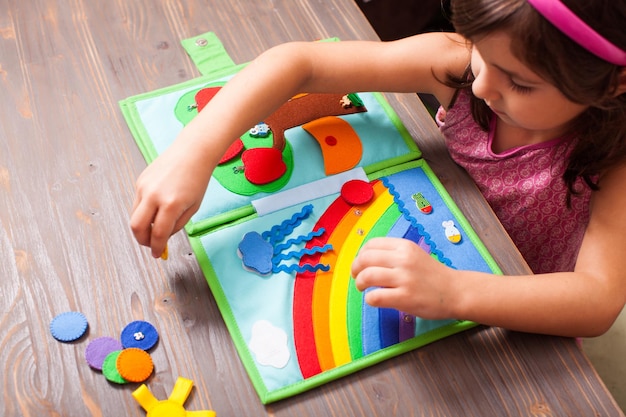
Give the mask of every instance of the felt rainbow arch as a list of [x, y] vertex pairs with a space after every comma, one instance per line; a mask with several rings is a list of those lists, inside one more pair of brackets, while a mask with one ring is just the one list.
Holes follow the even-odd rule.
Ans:
[[371, 307], [365, 303], [363, 295], [356, 288], [350, 274], [351, 262], [356, 256], [360, 247], [369, 239], [376, 236], [387, 236], [392, 229], [396, 229], [395, 234], [413, 240], [430, 253], [432, 243], [426, 233], [415, 226], [417, 222], [411, 221], [412, 215], [400, 202], [409, 191], [396, 187], [384, 179], [372, 182], [373, 196], [367, 203], [355, 205], [349, 204], [340, 195], [319, 218], [314, 229], [325, 228], [328, 232], [307, 243], [307, 248], [330, 244], [335, 250], [304, 256], [300, 259], [301, 265], [320, 263], [331, 266], [328, 271], [304, 271], [297, 274], [294, 286], [293, 311], [294, 344], [301, 373], [305, 379], [325, 371], [351, 362], [361, 357], [415, 336], [415, 318], [393, 309], [380, 309]]

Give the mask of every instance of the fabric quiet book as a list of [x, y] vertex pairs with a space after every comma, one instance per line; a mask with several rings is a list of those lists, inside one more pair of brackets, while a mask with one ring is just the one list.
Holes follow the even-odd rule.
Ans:
[[[241, 359], [262, 402], [269, 403], [297, 394], [476, 325], [465, 320], [426, 320], [395, 310], [369, 307], [350, 276], [350, 266], [361, 246], [369, 239], [383, 235], [410, 239], [433, 257], [452, 267], [500, 274], [500, 269], [422, 157], [419, 149], [383, 96], [374, 92], [346, 92], [342, 94], [303, 94], [294, 97], [235, 141], [216, 167], [201, 206], [185, 228], [196, 256], [225, 321]], [[213, 32], [183, 41], [183, 45], [204, 76], [119, 102], [133, 136], [148, 164], [169, 146], [180, 131], [242, 66], [234, 64]], [[231, 111], [245, 111], [245, 96], [240, 107]]]

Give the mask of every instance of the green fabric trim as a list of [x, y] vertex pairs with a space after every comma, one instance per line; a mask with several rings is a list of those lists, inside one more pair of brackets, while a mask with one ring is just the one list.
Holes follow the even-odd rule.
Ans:
[[119, 105], [122, 113], [133, 136], [142, 154], [149, 164], [159, 156], [142, 122], [138, 111], [136, 105], [139, 101], [159, 96], [184, 89], [202, 85], [232, 74], [237, 71], [241, 70], [246, 64], [241, 64], [226, 69], [216, 70], [216, 72], [184, 82], [149, 92], [136, 95], [119, 101]]
[[417, 153], [416, 157], [418, 158], [422, 156], [421, 151], [404, 125], [395, 111], [381, 93], [376, 92], [374, 95], [377, 99], [379, 103], [386, 113], [391, 120], [393, 124], [398, 130], [407, 143], [410, 150]]
[[220, 311], [242, 362], [252, 382], [254, 387], [262, 401], [265, 405], [264, 397], [266, 397], [268, 391], [261, 376], [258, 372], [254, 359], [253, 359], [232, 312], [229, 302], [221, 287], [199, 237], [190, 237], [189, 240], [195, 255]]
[[[189, 87], [193, 87], [234, 73], [242, 69], [245, 65], [236, 65], [227, 53], [218, 37], [211, 31], [206, 33], [180, 41], [182, 45], [203, 76], [189, 80], [185, 82], [130, 97], [119, 102], [120, 109], [139, 148], [148, 163], [152, 162], [158, 155], [141, 121], [135, 105], [137, 101], [158, 96]], [[206, 42], [198, 42], [202, 39]]]
[[264, 404], [287, 398], [325, 384], [391, 358], [429, 344], [443, 338], [469, 329], [476, 326], [476, 323], [467, 321], [458, 321], [443, 327], [432, 330], [419, 336], [362, 357], [342, 366], [327, 371], [287, 387], [269, 392], [261, 399]]
[[246, 206], [231, 210], [194, 223], [188, 223], [185, 227], [185, 229], [190, 236], [195, 236], [218, 230], [225, 226], [249, 220], [258, 217], [252, 205], [248, 205]]
[[409, 150], [405, 155], [400, 156], [369, 165], [363, 168], [368, 175], [377, 171], [393, 166], [421, 158], [422, 154], [421, 151], [404, 125], [397, 114], [390, 105], [381, 93], [375, 92], [373, 95], [381, 106], [406, 143]]
[[208, 75], [216, 73], [235, 66], [236, 65], [227, 52], [218, 37], [212, 32], [206, 32], [206, 33], [190, 38], [181, 41], [182, 46], [195, 64], [200, 73], [204, 75]]

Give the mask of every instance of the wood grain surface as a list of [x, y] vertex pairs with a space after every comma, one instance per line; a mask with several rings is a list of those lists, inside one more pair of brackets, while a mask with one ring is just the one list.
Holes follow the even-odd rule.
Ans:
[[[151, 321], [162, 335], [152, 354], [156, 370], [147, 383], [158, 399], [166, 399], [178, 375], [194, 380], [196, 385], [186, 404], [188, 410], [213, 409], [220, 416], [508, 416], [616, 416], [623, 415], [573, 340], [480, 327], [429, 345], [293, 398], [264, 407], [257, 398], [185, 236], [181, 232], [171, 239], [169, 261], [155, 260], [133, 240], [128, 224], [135, 179], [146, 165], [119, 111], [118, 100], [197, 77], [199, 73], [180, 45], [180, 40], [213, 30], [236, 63], [247, 62], [267, 48], [288, 40], [312, 40], [334, 36], [344, 39], [378, 39], [353, 0], [0, 0], [0, 351], [0, 417], [145, 416], [130, 394], [138, 384], [114, 385], [87, 365], [83, 355], [88, 342], [98, 336], [116, 336], [128, 322], [141, 319]], [[424, 151], [427, 158], [507, 274], [520, 274], [528, 269], [468, 178], [449, 160], [435, 125], [414, 94], [387, 96]], [[83, 312], [89, 321], [88, 334], [76, 342], [63, 345], [50, 337], [49, 324], [54, 315], [70, 310]]]

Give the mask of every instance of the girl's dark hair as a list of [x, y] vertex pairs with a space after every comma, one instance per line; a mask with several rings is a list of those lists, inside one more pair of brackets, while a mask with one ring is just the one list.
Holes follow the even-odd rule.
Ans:
[[[599, 178], [608, 170], [626, 161], [626, 94], [614, 96], [620, 80], [620, 72], [623, 68], [607, 62], [587, 51], [563, 34], [546, 20], [525, 0], [452, 0], [451, 19], [456, 31], [470, 41], [475, 41], [495, 31], [501, 31], [509, 34], [512, 40], [512, 51], [514, 55], [547, 81], [557, 87], [570, 101], [591, 106], [571, 123], [570, 130], [576, 136], [563, 178], [569, 189], [568, 204], [571, 196], [577, 194], [574, 184], [581, 177], [589, 187], [597, 191]], [[572, 11], [604, 37], [622, 49], [626, 50], [626, 33], [623, 29], [623, 24], [626, 19], [626, 2], [613, 0], [560, 0]], [[472, 95], [472, 109], [474, 118], [486, 131], [491, 112], [484, 102]], [[471, 86], [471, 71], [467, 71], [466, 78], [449, 79], [459, 88]]]

